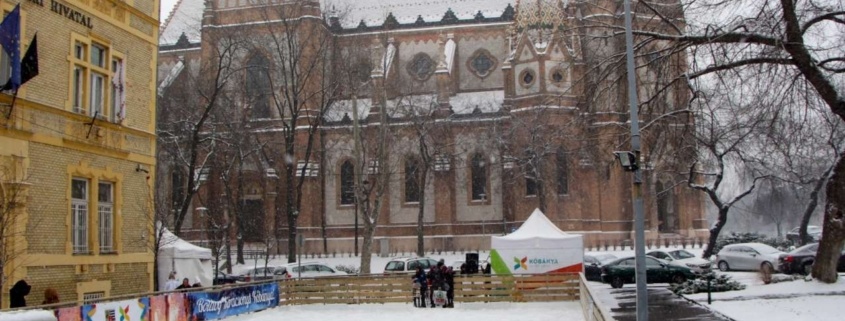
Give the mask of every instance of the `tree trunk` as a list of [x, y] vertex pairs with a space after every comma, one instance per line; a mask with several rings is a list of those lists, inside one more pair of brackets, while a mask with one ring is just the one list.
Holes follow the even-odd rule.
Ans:
[[418, 211], [417, 234], [417, 256], [421, 257], [425, 255], [424, 242], [424, 216], [426, 197], [425, 189], [426, 185], [427, 168], [428, 164], [423, 164], [423, 168], [420, 170], [422, 171], [419, 182], [420, 197]]
[[823, 231], [812, 273], [813, 277], [825, 283], [836, 283], [838, 276], [836, 269], [839, 258], [845, 242], [845, 158], [840, 158], [836, 164], [833, 175], [827, 185], [827, 204], [823, 221]]
[[803, 214], [799, 230], [800, 245], [804, 245], [810, 242], [811, 239], [807, 232], [809, 222], [818, 204], [818, 198], [819, 194], [835, 165], [835, 164], [826, 170], [816, 183], [809, 197], [810, 199], [808, 204]]
[[729, 209], [728, 207], [724, 207], [719, 209], [718, 218], [715, 224], [710, 230], [709, 240], [707, 246], [702, 254], [702, 258], [708, 259], [714, 254], [714, 247], [715, 249], [717, 239], [720, 233], [726, 222]]
[[245, 264], [245, 262], [243, 252], [244, 245], [243, 234], [242, 236], [240, 229], [239, 232], [239, 236], [237, 239], [236, 251], [237, 251], [236, 255], [236, 259], [238, 264]]
[[[538, 208], [539, 208], [541, 212], [546, 213], [546, 206], [547, 200], [546, 198], [544, 184], [542, 180], [536, 179], [535, 181], [537, 186]], [[502, 232], [506, 233], [506, 230]]]

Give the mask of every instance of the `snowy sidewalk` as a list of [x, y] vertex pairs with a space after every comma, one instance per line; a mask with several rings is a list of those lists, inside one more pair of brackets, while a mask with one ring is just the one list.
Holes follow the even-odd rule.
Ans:
[[[697, 304], [692, 303], [668, 290], [666, 284], [657, 284], [648, 286], [649, 320], [677, 320], [720, 321], [731, 320]], [[610, 285], [597, 282], [587, 282], [597, 300], [608, 309], [615, 320], [622, 321], [636, 321], [636, 287], [631, 283], [620, 289], [612, 289]]]

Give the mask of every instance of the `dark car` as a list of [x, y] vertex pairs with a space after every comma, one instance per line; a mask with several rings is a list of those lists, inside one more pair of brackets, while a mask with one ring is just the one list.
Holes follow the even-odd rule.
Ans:
[[[780, 256], [779, 261], [779, 267], [781, 272], [788, 274], [793, 274], [798, 273], [806, 275], [811, 274], [812, 268], [818, 248], [818, 243], [813, 243], [798, 248], [786, 254]], [[842, 249], [837, 265], [837, 272], [845, 272], [845, 249]]]
[[[810, 238], [813, 242], [818, 242], [821, 238], [822, 231], [821, 227], [817, 226], [807, 226], [807, 233]], [[800, 236], [799, 231], [800, 227], [796, 227], [787, 233], [787, 239], [791, 241], [796, 244], [800, 242]]]
[[[662, 261], [652, 257], [646, 257], [646, 283], [681, 283], [689, 279], [695, 278], [695, 275], [690, 268], [676, 265], [672, 265], [665, 261]], [[602, 267], [602, 282], [608, 283], [614, 288], [620, 288], [626, 283], [635, 283], [635, 257], [629, 257], [616, 260], [607, 264]]]
[[237, 282], [238, 278], [237, 276], [228, 275], [222, 272], [218, 271], [215, 275], [215, 276], [213, 280], [213, 285], [233, 284]]
[[584, 266], [585, 278], [590, 281], [601, 281], [601, 267], [605, 264], [617, 259], [617, 257], [611, 254], [596, 254], [594, 255], [584, 255]]

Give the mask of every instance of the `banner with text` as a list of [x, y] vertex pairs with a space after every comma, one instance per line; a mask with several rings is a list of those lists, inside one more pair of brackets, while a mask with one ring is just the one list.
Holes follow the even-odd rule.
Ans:
[[277, 283], [268, 284], [245, 287], [226, 289], [221, 291], [189, 293], [188, 297], [191, 303], [191, 315], [196, 320], [214, 320], [245, 313], [258, 311], [277, 306], [279, 302], [279, 289]]

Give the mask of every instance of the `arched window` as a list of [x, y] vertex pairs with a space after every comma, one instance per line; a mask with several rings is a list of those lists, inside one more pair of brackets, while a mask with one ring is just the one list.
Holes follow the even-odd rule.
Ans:
[[412, 158], [405, 161], [405, 202], [409, 203], [416, 202], [420, 202], [420, 179], [419, 164], [417, 160]]
[[246, 89], [245, 87], [246, 94], [252, 103], [252, 118], [260, 119], [261, 118], [271, 118], [271, 113], [268, 101], [271, 95], [271, 88], [269, 70], [270, 64], [266, 57], [262, 55], [255, 55], [248, 60], [247, 66]]
[[561, 148], [559, 148], [556, 153], [556, 178], [557, 194], [562, 195], [568, 194], [568, 164], [565, 151]]
[[342, 163], [340, 173], [340, 205], [347, 205], [354, 204], [355, 198], [355, 192], [354, 188], [355, 184], [354, 167], [351, 161], [348, 160]]
[[481, 154], [475, 154], [471, 160], [471, 194], [472, 200], [481, 200], [481, 201], [489, 199], [489, 194], [487, 191], [487, 165], [484, 158]]

